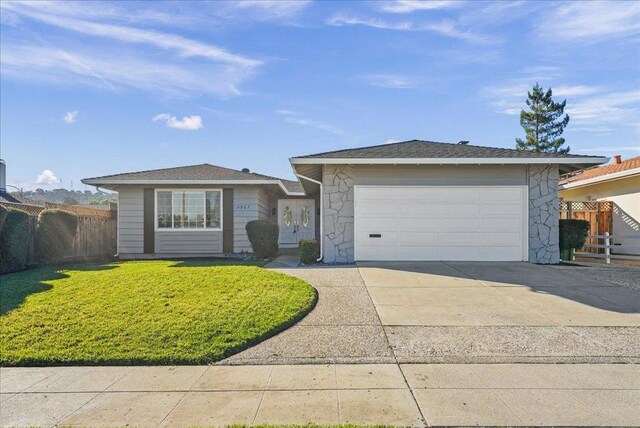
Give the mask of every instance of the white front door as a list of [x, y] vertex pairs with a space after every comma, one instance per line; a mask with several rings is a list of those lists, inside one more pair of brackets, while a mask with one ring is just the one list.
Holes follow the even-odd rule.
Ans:
[[279, 235], [279, 244], [283, 246], [297, 246], [300, 240], [315, 239], [315, 200], [311, 199], [282, 199], [278, 201], [278, 223], [280, 232]]

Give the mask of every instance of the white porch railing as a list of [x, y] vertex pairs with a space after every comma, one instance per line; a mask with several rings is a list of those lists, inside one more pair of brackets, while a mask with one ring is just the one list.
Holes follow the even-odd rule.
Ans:
[[[598, 244], [585, 244], [582, 248], [593, 248], [604, 249], [604, 254], [585, 252], [575, 252], [575, 255], [579, 255], [585, 257], [604, 258], [607, 264], [610, 264], [611, 259], [640, 260], [640, 255], [633, 255], [611, 254], [611, 248], [621, 251], [632, 249], [636, 250], [640, 248], [640, 242], [636, 245], [612, 244], [612, 240], [625, 239], [640, 239], [640, 235], [611, 235], [607, 232], [603, 235], [588, 235], [587, 238], [597, 240]], [[605, 242], [602, 244], [598, 243], [601, 241]]]

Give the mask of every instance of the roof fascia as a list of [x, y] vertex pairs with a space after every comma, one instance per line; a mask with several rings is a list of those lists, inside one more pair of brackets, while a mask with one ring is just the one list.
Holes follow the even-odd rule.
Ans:
[[609, 161], [609, 157], [595, 157], [591, 158], [290, 158], [291, 165], [314, 164], [365, 164], [369, 165], [382, 164], [407, 164], [411, 165], [430, 164], [440, 165], [449, 164], [453, 165], [466, 164], [601, 164]]
[[597, 184], [608, 181], [611, 181], [624, 178], [631, 176], [640, 174], [640, 167], [595, 177], [588, 179], [571, 182], [564, 184], [559, 184], [559, 190], [562, 190], [576, 188], [586, 186], [593, 184]]
[[96, 186], [139, 185], [183, 185], [187, 184], [200, 185], [263, 185], [274, 184], [279, 186], [286, 195], [291, 196], [304, 196], [304, 193], [298, 192], [292, 192], [288, 190], [280, 180], [131, 180], [103, 179], [99, 178], [81, 179], [84, 184]]

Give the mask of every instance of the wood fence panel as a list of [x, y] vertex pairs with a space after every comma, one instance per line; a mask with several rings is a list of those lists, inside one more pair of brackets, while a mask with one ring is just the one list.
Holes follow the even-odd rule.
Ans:
[[69, 253], [64, 259], [68, 261], [107, 260], [115, 255], [117, 247], [117, 220], [115, 211], [111, 211], [89, 208], [46, 203], [45, 206], [39, 206], [23, 204], [7, 203], [1, 205], [26, 211], [29, 215], [29, 231], [28, 264], [36, 263], [34, 250], [38, 216], [41, 211], [47, 208], [52, 209], [61, 209], [75, 213], [79, 217], [75, 235]]
[[72, 243], [72, 249], [67, 259], [72, 260], [101, 259], [112, 257], [116, 251], [116, 243], [117, 227], [115, 218], [94, 217], [78, 216], [78, 224], [75, 237]]
[[[577, 202], [569, 201], [561, 203], [560, 214], [560, 219], [571, 219], [586, 220], [589, 224], [590, 228], [588, 234], [591, 235], [602, 235], [606, 232], [612, 233], [612, 212], [613, 204], [608, 201], [594, 202], [590, 201], [586, 202]], [[603, 251], [600, 249], [587, 247], [582, 251], [597, 253]], [[598, 244], [597, 238], [587, 238], [587, 244]]]

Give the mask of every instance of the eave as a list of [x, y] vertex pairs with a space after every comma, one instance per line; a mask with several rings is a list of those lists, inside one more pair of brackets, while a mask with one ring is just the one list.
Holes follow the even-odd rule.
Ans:
[[444, 165], [487, 164], [497, 165], [512, 164], [552, 164], [575, 165], [592, 165], [601, 164], [609, 161], [608, 157], [565, 158], [562, 157], [558, 158], [290, 158], [291, 165], [316, 164], [339, 164], [362, 165], [376, 165], [380, 164], [389, 165]]
[[304, 196], [304, 192], [292, 192], [288, 190], [281, 181], [277, 180], [126, 180], [91, 178], [81, 180], [84, 184], [107, 188], [114, 188], [121, 185], [165, 185], [169, 186], [192, 185], [276, 185], [288, 196]]
[[588, 179], [580, 180], [575, 181], [564, 184], [559, 184], [559, 190], [563, 190], [577, 188], [597, 184], [603, 183], [608, 181], [612, 181], [630, 177], [637, 175], [640, 175], [640, 168], [634, 168], [627, 170], [618, 172], [599, 176]]

